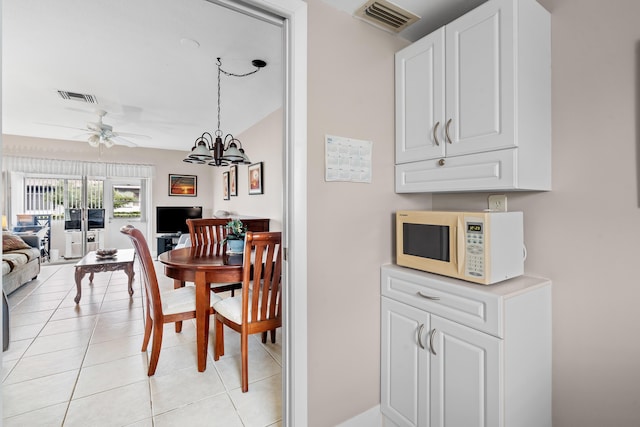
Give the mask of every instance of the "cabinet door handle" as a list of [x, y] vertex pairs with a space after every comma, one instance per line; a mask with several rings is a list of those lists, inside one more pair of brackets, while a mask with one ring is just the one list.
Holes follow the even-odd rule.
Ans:
[[429, 335], [429, 348], [431, 353], [435, 356], [437, 355], [435, 350], [433, 342], [434, 336], [436, 332], [436, 328], [432, 329]]
[[446, 138], [450, 145], [452, 142], [449, 132], [449, 128], [452, 121], [451, 117], [447, 122], [445, 128], [445, 132]]
[[422, 332], [424, 328], [425, 324], [421, 324], [418, 331], [418, 344], [424, 351], [425, 347], [422, 341]]
[[437, 136], [437, 130], [440, 124], [439, 120], [435, 125], [433, 129], [433, 137], [436, 144], [438, 146], [440, 145]]
[[417, 294], [418, 295], [426, 299], [431, 300], [440, 300], [440, 297], [432, 296], [424, 294], [420, 291], [418, 291]]

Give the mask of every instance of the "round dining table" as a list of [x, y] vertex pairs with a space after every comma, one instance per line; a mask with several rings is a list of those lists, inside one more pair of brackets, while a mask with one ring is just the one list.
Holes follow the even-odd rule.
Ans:
[[242, 254], [221, 254], [218, 245], [203, 245], [174, 249], [163, 253], [158, 256], [158, 260], [165, 265], [165, 274], [169, 277], [174, 279], [175, 287], [183, 286], [184, 282], [194, 282], [196, 289], [196, 322], [197, 356], [198, 371], [203, 372], [206, 368], [206, 364], [209, 330], [210, 283], [225, 283], [242, 282], [243, 267], [242, 262]]

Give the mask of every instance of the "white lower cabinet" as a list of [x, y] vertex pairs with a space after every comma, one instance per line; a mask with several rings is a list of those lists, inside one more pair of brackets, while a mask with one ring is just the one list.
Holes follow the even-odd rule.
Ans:
[[551, 284], [549, 280], [524, 276], [490, 286], [478, 285], [392, 265], [386, 265], [382, 267], [381, 338], [381, 409], [388, 425], [434, 427], [490, 427], [499, 426], [538, 427], [551, 426]]

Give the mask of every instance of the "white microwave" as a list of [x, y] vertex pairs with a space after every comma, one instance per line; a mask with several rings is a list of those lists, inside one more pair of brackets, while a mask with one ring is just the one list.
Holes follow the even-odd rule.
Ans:
[[522, 212], [454, 212], [432, 211], [397, 211], [396, 216], [396, 258], [399, 265], [486, 285], [495, 283], [524, 274], [523, 216]]

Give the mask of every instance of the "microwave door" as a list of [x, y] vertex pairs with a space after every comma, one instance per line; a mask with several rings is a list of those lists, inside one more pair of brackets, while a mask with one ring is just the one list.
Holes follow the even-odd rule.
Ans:
[[397, 217], [397, 263], [400, 265], [438, 274], [446, 275], [452, 277], [459, 277], [459, 260], [464, 258], [464, 253], [459, 252], [461, 247], [464, 252], [464, 244], [460, 244], [460, 239], [464, 239], [464, 234], [458, 231], [460, 220], [459, 215], [455, 214], [427, 211], [423, 212], [401, 212]]
[[403, 253], [422, 258], [445, 262], [450, 262], [449, 227], [445, 226], [426, 224], [403, 223]]

